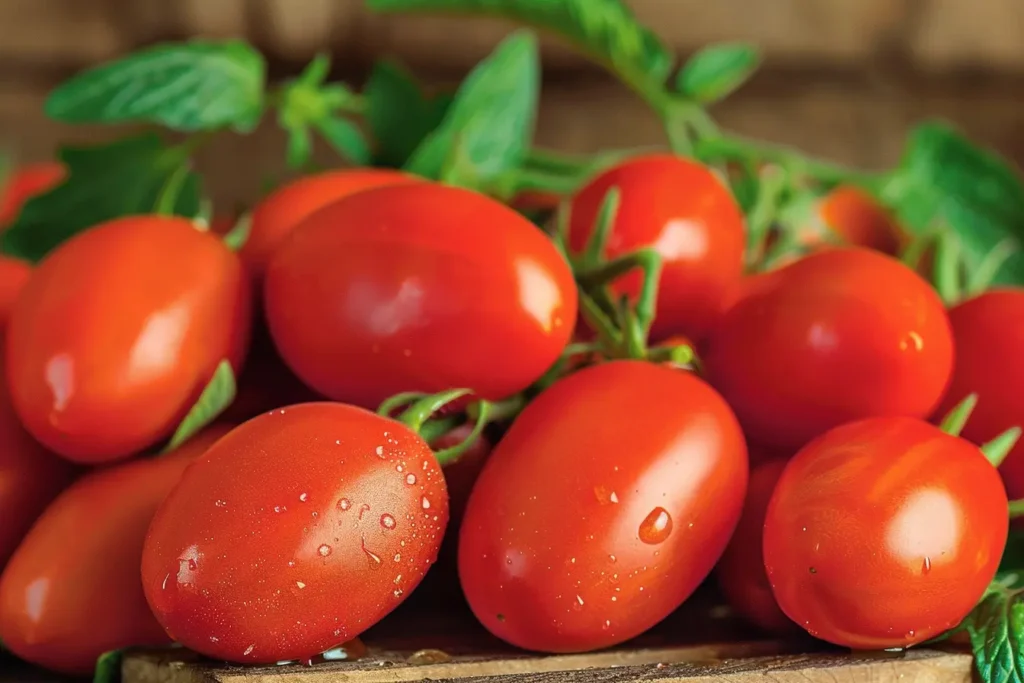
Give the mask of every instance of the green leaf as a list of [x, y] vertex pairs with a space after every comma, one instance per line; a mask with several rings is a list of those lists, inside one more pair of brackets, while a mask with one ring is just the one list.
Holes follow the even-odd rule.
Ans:
[[367, 120], [376, 144], [374, 165], [401, 168], [408, 160], [427, 135], [439, 126], [452, 102], [452, 96], [448, 95], [428, 98], [407, 70], [394, 63], [383, 61], [375, 65], [364, 90], [368, 105]]
[[97, 146], [61, 149], [59, 157], [69, 171], [64, 182], [47, 193], [34, 197], [27, 202], [16, 221], [0, 238], [0, 249], [3, 253], [36, 262], [64, 241], [87, 228], [118, 217], [153, 212], [169, 184], [181, 182], [169, 213], [193, 218], [199, 211], [200, 197], [198, 177], [188, 169], [183, 178], [179, 169], [187, 160], [182, 149], [166, 147], [154, 133], [147, 133]]
[[372, 156], [369, 146], [360, 128], [347, 119], [335, 116], [329, 116], [313, 123], [317, 130], [333, 149], [349, 162], [361, 166], [369, 164]]
[[640, 24], [630, 9], [619, 0], [367, 0], [368, 7], [378, 11], [422, 11], [488, 15], [512, 20], [559, 34], [590, 57], [616, 73], [633, 86], [663, 85], [673, 65], [673, 55], [654, 32]]
[[993, 584], [981, 602], [962, 623], [960, 628], [966, 631], [970, 638], [980, 679], [985, 683], [1024, 683], [1024, 612], [1021, 592]]
[[760, 54], [754, 46], [742, 43], [721, 43], [703, 48], [691, 57], [679, 72], [676, 79], [676, 89], [682, 94], [694, 100], [704, 103], [711, 103], [722, 99], [741, 86], [758, 68], [760, 61]]
[[259, 121], [264, 108], [265, 64], [262, 55], [242, 41], [213, 42], [197, 41], [162, 44], [139, 51], [124, 58], [86, 71], [72, 78], [52, 91], [45, 104], [45, 112], [50, 118], [69, 123], [112, 123], [145, 122], [156, 123], [181, 131], [209, 130], [227, 126], [243, 132], [253, 129]]
[[288, 130], [287, 163], [290, 168], [297, 169], [301, 168], [307, 165], [311, 159], [312, 155], [312, 138], [309, 129], [304, 125], [290, 127]]
[[114, 650], [102, 654], [97, 660], [94, 671], [93, 683], [116, 683], [121, 680], [121, 665], [123, 657], [123, 650]]
[[528, 151], [532, 138], [539, 95], [539, 61], [536, 38], [530, 31], [520, 31], [506, 38], [491, 55], [475, 67], [461, 85], [441, 125], [417, 148], [405, 169], [422, 176], [436, 179], [444, 176], [447, 181], [479, 189], [486, 188], [504, 173], [519, 166]]
[[234, 373], [230, 362], [225, 359], [220, 362], [211, 380], [204, 389], [199, 398], [175, 432], [166, 446], [164, 452], [173, 451], [213, 421], [230, 406], [236, 396], [237, 388]]

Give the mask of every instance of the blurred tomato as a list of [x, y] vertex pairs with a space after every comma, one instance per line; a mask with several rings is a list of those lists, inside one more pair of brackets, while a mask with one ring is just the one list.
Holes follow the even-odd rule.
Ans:
[[[62, 164], [55, 162], [41, 162], [43, 163], [30, 164], [14, 169], [4, 186], [0, 188], [0, 231], [14, 222], [26, 202], [33, 197], [53, 189], [65, 178], [66, 170]], [[5, 180], [0, 177], [0, 183]]]
[[32, 273], [32, 266], [27, 262], [17, 259], [4, 256], [0, 256], [0, 325], [5, 324], [17, 299]]
[[852, 186], [840, 186], [823, 198], [820, 208], [820, 217], [826, 228], [847, 244], [872, 249], [891, 256], [897, 256], [903, 247], [905, 239], [902, 229], [890, 213], [863, 190]]

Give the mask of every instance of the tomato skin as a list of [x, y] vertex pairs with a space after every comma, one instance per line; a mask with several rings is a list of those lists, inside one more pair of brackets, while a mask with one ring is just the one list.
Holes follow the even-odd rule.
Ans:
[[[1024, 358], [1020, 357], [1024, 344], [1024, 289], [1006, 289], [991, 291], [966, 301], [952, 308], [949, 313], [955, 339], [956, 359], [953, 376], [946, 396], [933, 418], [938, 421], [967, 395], [977, 392], [979, 400], [962, 432], [962, 437], [981, 446], [1012, 427], [1024, 425], [1024, 402], [1020, 397], [1020, 387], [1024, 385]], [[1024, 498], [1024, 442], [1019, 441], [999, 468], [1010, 499]]]
[[[637, 157], [602, 172], [581, 189], [572, 200], [569, 240], [572, 251], [578, 254], [586, 247], [605, 195], [613, 187], [619, 187], [621, 198], [615, 224], [608, 240], [606, 253], [609, 259], [646, 247], [653, 247], [663, 259], [656, 316], [651, 333], [653, 339], [659, 340], [679, 333], [698, 340], [714, 322], [720, 310], [720, 303], [742, 275], [745, 244], [744, 219], [739, 207], [726, 185], [705, 166], [669, 154], [654, 154]], [[616, 292], [636, 297], [642, 282], [640, 272], [633, 272], [613, 283]]]
[[953, 341], [948, 317], [936, 292], [914, 272], [896, 260], [873, 251], [857, 248], [840, 248], [823, 251], [759, 277], [728, 310], [702, 349], [707, 379], [724, 395], [738, 416], [750, 440], [769, 449], [793, 452], [828, 429], [856, 419], [875, 416], [928, 417], [941, 398], [953, 368]]
[[32, 266], [28, 263], [19, 259], [4, 256], [0, 256], [0, 325], [5, 323], [17, 299], [32, 273]]
[[139, 216], [114, 220], [81, 233], [60, 246], [38, 266], [17, 301], [9, 318], [7, 356], [8, 380], [14, 408], [30, 433], [46, 446], [75, 462], [105, 463], [132, 455], [168, 437], [196, 400], [221, 360], [229, 358], [237, 372], [249, 340], [250, 289], [237, 257], [214, 236], [197, 230], [185, 219], [154, 216]]
[[420, 182], [418, 178], [400, 171], [388, 169], [355, 168], [334, 170], [302, 177], [275, 190], [256, 205], [252, 213], [250, 234], [240, 253], [244, 265], [257, 279], [261, 279], [271, 259], [290, 232], [306, 218], [318, 210], [342, 198], [367, 189], [390, 185]]
[[902, 230], [894, 218], [868, 194], [859, 188], [851, 186], [840, 186], [828, 194], [822, 201], [820, 208], [820, 217], [826, 229], [831, 231], [846, 243], [878, 251], [894, 257], [899, 254], [906, 239]]
[[213, 425], [173, 453], [101, 469], [85, 475], [54, 500], [30, 531], [0, 577], [0, 640], [19, 657], [46, 668], [73, 675], [90, 674], [100, 653], [131, 646], [160, 645], [169, 641], [146, 604], [138, 571], [146, 531], [157, 507], [191, 462], [230, 429], [226, 425]]
[[42, 162], [24, 165], [16, 169], [6, 181], [6, 187], [0, 187], [0, 231], [12, 224], [17, 218], [25, 203], [36, 195], [42, 194], [54, 188], [65, 178], [66, 170], [62, 164], [55, 162]]
[[1006, 542], [1008, 526], [1007, 499], [997, 472], [975, 446], [922, 421], [903, 417], [870, 419], [839, 426], [809, 444], [788, 462], [769, 504], [764, 529], [764, 563], [781, 610], [812, 635], [838, 645], [859, 649], [905, 647], [925, 641], [957, 625], [974, 607], [995, 575]]
[[641, 634], [673, 611], [712, 570], [739, 518], [747, 481], [746, 449], [738, 423], [722, 398], [692, 374], [638, 361], [612, 361], [581, 370], [551, 386], [522, 412], [492, 453], [471, 494], [459, 540], [459, 574], [465, 596], [478, 619], [494, 635], [520, 648], [551, 652], [576, 652], [607, 647]]
[[373, 409], [391, 395], [406, 391], [434, 392], [459, 387], [471, 388], [484, 399], [500, 399], [519, 392], [537, 379], [555, 362], [570, 337], [577, 312], [577, 293], [571, 270], [552, 242], [530, 222], [492, 199], [467, 190], [429, 183], [369, 189], [320, 210], [296, 229], [271, 262], [265, 282], [266, 313], [271, 334], [283, 359], [306, 384], [329, 398]]
[[441, 469], [426, 443], [404, 425], [349, 405], [310, 402], [259, 416], [235, 429], [189, 469], [156, 514], [148, 534], [142, 560], [142, 576], [147, 599], [161, 625], [180, 643], [212, 658], [250, 664], [309, 658], [355, 637], [395, 608], [416, 587], [437, 554], [448, 518], [447, 494]]
[[797, 627], [781, 610], [776, 601], [764, 567], [762, 548], [763, 531], [766, 512], [774, 488], [786, 465], [786, 460], [777, 459], [764, 462], [751, 470], [748, 489], [741, 517], [734, 533], [716, 567], [717, 582], [728, 603], [736, 613], [765, 631], [784, 635], [793, 632]]

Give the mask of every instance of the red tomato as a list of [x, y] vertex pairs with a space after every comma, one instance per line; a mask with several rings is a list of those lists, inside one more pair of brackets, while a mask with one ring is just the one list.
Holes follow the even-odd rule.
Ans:
[[396, 393], [469, 387], [485, 399], [501, 399], [519, 392], [541, 376], [555, 362], [570, 337], [577, 312], [577, 293], [571, 270], [554, 245], [538, 228], [500, 203], [468, 190], [429, 183], [370, 189], [322, 209], [300, 225], [270, 263], [265, 283], [266, 313], [270, 331], [283, 359], [301, 379], [324, 396], [370, 408]]
[[823, 251], [760, 277], [726, 313], [704, 346], [703, 360], [708, 379], [723, 394], [737, 414], [749, 439], [768, 448], [793, 452], [821, 433], [848, 421], [873, 416], [927, 417], [939, 402], [952, 371], [953, 343], [948, 317], [937, 294], [921, 277], [894, 259], [866, 249], [842, 248]]
[[734, 533], [716, 568], [717, 581], [726, 599], [735, 612], [762, 629], [773, 633], [786, 634], [796, 629], [795, 625], [780, 609], [775, 599], [764, 568], [762, 542], [766, 510], [777, 481], [786, 465], [786, 460], [771, 460], [751, 470], [748, 490], [741, 517]]
[[957, 625], [971, 611], [993, 579], [1005, 545], [1008, 528], [1007, 499], [997, 472], [974, 445], [912, 418], [874, 418], [839, 426], [809, 444], [789, 462], [769, 503], [764, 529], [764, 562], [773, 591], [784, 613], [814, 636], [841, 646], [862, 649], [905, 647], [928, 640]]
[[7, 358], [8, 378], [14, 408], [30, 433], [49, 448], [70, 459], [85, 463], [107, 462], [135, 454], [169, 436], [201, 393], [220, 361], [229, 358], [237, 370], [246, 350], [251, 295], [238, 258], [214, 236], [197, 230], [185, 219], [143, 215], [113, 220], [73, 237], [50, 254], [32, 275], [9, 317]]
[[17, 299], [32, 273], [32, 268], [30, 264], [21, 260], [0, 255], [0, 325], [5, 323]]
[[852, 186], [840, 186], [824, 197], [820, 205], [820, 219], [824, 224], [808, 240], [814, 243], [820, 243], [823, 239], [823, 231], [831, 231], [845, 243], [872, 249], [893, 256], [899, 254], [906, 240], [903, 231], [892, 215], [863, 190]]
[[607, 647], [641, 634], [677, 608], [709, 573], [727, 543], [739, 517], [747, 482], [746, 448], [737, 421], [722, 398], [693, 374], [639, 361], [614, 361], [586, 368], [554, 384], [523, 411], [494, 450], [472, 492], [459, 538], [459, 575], [466, 598], [479, 621], [497, 637], [524, 649], [554, 652], [582, 651]]
[[[953, 377], [945, 398], [935, 415], [937, 421], [969, 394], [978, 393], [979, 401], [961, 435], [980, 446], [1014, 426], [1024, 427], [1024, 402], [1021, 398], [1021, 389], [1024, 385], [1024, 357], [1020, 354], [1024, 346], [1024, 289], [1008, 289], [988, 292], [951, 308], [949, 314], [955, 338], [956, 360]], [[1019, 441], [1000, 469], [1009, 496], [1013, 499], [1024, 497], [1024, 441]]]
[[383, 186], [421, 182], [414, 176], [392, 169], [354, 168], [334, 170], [300, 178], [277, 189], [261, 201], [253, 210], [250, 235], [240, 252], [243, 262], [248, 270], [258, 278], [262, 277], [271, 259], [290, 232], [306, 218], [318, 210], [342, 198], [367, 189]]
[[[745, 246], [744, 219], [739, 207], [725, 184], [707, 168], [689, 160], [665, 154], [656, 154], [634, 158], [603, 172], [587, 184], [573, 199], [570, 223], [570, 247], [575, 253], [583, 250], [593, 230], [602, 201], [611, 188], [618, 187], [621, 194], [619, 212], [607, 245], [607, 257], [614, 258], [644, 247], [653, 247], [662, 257], [663, 265], [652, 337], [657, 340], [679, 333], [698, 340], [718, 316], [722, 299], [741, 277]], [[635, 296], [642, 282], [640, 272], [633, 272], [613, 283], [617, 292]]]
[[76, 675], [91, 673], [97, 658], [104, 652], [134, 646], [162, 644], [169, 641], [146, 605], [138, 572], [144, 538], [155, 510], [189, 464], [229, 429], [218, 424], [205, 431], [173, 453], [91, 472], [62, 493], [45, 511], [11, 559], [0, 580], [0, 641], [17, 656], [48, 669]]
[[35, 196], [51, 190], [63, 180], [66, 174], [66, 170], [62, 164], [54, 162], [44, 162], [22, 166], [15, 170], [7, 180], [5, 187], [0, 187], [0, 231], [14, 222], [26, 202]]
[[418, 584], [437, 554], [448, 518], [448, 501], [443, 474], [429, 447], [405, 425], [349, 405], [310, 402], [259, 416], [235, 429], [190, 468], [155, 516], [143, 552], [142, 575], [146, 596], [158, 620], [175, 640], [210, 657], [243, 663], [267, 663], [308, 658], [354, 638], [395, 608]]

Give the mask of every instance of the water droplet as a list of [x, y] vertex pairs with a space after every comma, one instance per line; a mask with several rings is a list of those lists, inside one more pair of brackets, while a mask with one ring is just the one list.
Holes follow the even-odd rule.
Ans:
[[575, 564], [576, 560], [575, 556], [574, 558], [573, 556], [570, 560], [571, 563], [574, 564]]
[[162, 584], [162, 590], [166, 590], [168, 581], [170, 577], [170, 576], [169, 572], [164, 578]]
[[394, 557], [394, 561], [396, 562], [400, 562], [401, 561], [401, 557], [400, 553], [396, 553]]
[[396, 521], [394, 517], [389, 514], [383, 514], [380, 518], [380, 523], [382, 527], [389, 530], [394, 529], [396, 525]]
[[299, 500], [302, 502], [306, 502], [308, 499], [308, 495], [305, 491], [299, 495]]
[[412, 473], [410, 473], [406, 476], [405, 480], [408, 485], [412, 485], [416, 484], [417, 480], [416, 476]]
[[366, 512], [370, 510], [370, 504], [365, 503], [360, 506], [358, 518], [360, 521]]
[[378, 457], [383, 458], [384, 456], [384, 451], [383, 446], [377, 446], [375, 449], [375, 453]]
[[283, 506], [274, 506], [273, 511], [276, 513], [283, 513], [281, 512], [287, 511], [287, 507], [282, 505]]
[[802, 527], [802, 532], [806, 532], [807, 531], [807, 527]]
[[323, 557], [327, 557], [331, 554], [332, 550], [331, 545], [323, 544], [318, 547], [318, 554]]
[[219, 642], [219, 638], [215, 636], [210, 636], [209, 638], [210, 642], [215, 643]]
[[400, 473], [404, 471], [404, 468], [402, 464], [398, 464], [397, 466], [396, 464], [396, 471]]
[[909, 630], [906, 635], [906, 637], [911, 638], [915, 637], [916, 632], [913, 630]]
[[424, 510], [428, 509], [432, 506], [429, 500], [426, 496], [422, 496], [421, 499], [421, 505]]
[[225, 507], [227, 505], [227, 501], [222, 500], [219, 500], [215, 501], [215, 506], [221, 508]]
[[606, 630], [610, 629], [611, 624], [610, 620], [605, 620], [605, 621], [602, 626], [602, 630]]
[[932, 564], [930, 558], [926, 556], [923, 561], [922, 568], [922, 574], [926, 574], [930, 572]]
[[254, 650], [255, 644], [250, 644], [245, 650], [243, 653], [243, 656], [248, 656]]
[[394, 590], [393, 594], [395, 598], [400, 598], [404, 593], [404, 591], [400, 588]]
[[394, 582], [396, 585], [400, 583], [402, 578], [402, 575], [400, 574], [395, 577]]
[[583, 598], [579, 595], [577, 595], [576, 598], [578, 604], [582, 606], [584, 603], [584, 602]]
[[367, 556], [371, 569], [379, 569], [382, 563], [381, 558], [366, 547], [365, 540], [364, 537], [361, 541], [361, 548], [365, 555]]
[[336, 440], [335, 443], [337, 445], [341, 445], [340, 442], [340, 440]]
[[809, 567], [809, 572], [812, 574], [816, 574], [817, 572], [816, 568], [812, 566], [813, 567]]
[[609, 499], [611, 503], [616, 504], [620, 501], [619, 500], [616, 492], [612, 491], [609, 496]]
[[337, 508], [341, 511], [346, 511], [350, 509], [352, 504], [350, 500], [346, 498], [340, 498], [337, 504]]
[[307, 586], [304, 582], [300, 581], [296, 581], [296, 585], [299, 589], [303, 589]]
[[612, 554], [613, 555], [609, 555], [609, 558], [612, 563], [616, 562], [617, 560], [616, 556]]
[[296, 564], [293, 560], [289, 560], [286, 565], [290, 568], [294, 568], [296, 565]]
[[640, 525], [638, 532], [639, 537], [642, 542], [653, 545], [664, 542], [670, 535], [672, 528], [672, 519], [668, 512], [662, 507], [655, 507], [647, 516]]

